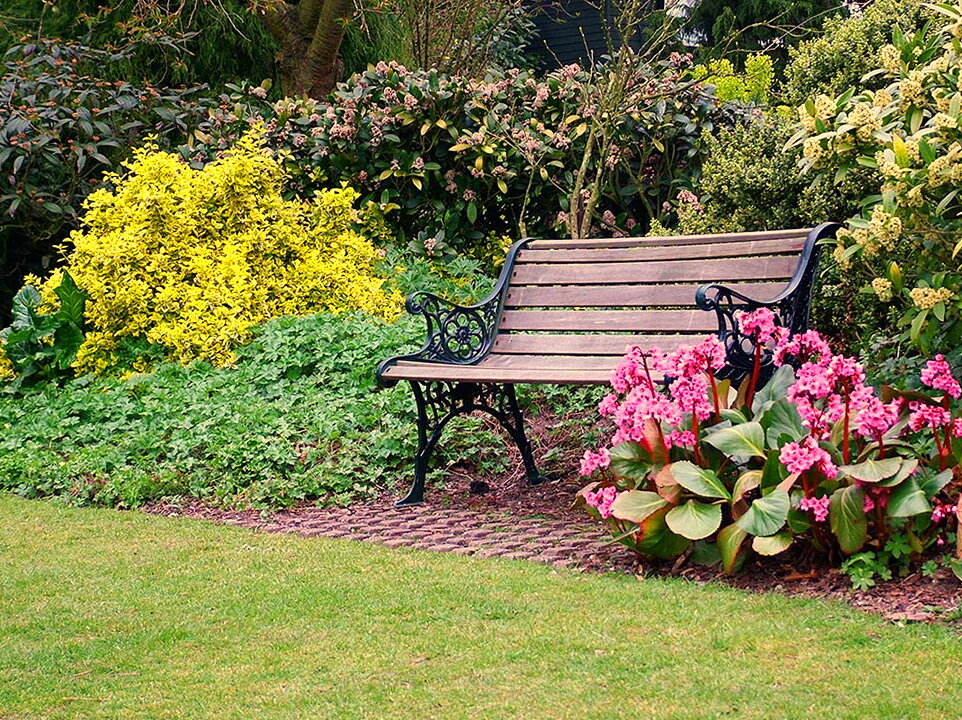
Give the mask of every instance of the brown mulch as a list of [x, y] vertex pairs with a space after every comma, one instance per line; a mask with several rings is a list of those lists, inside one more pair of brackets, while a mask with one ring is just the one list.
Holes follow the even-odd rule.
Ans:
[[[184, 504], [157, 503], [146, 508], [149, 513], [205, 519], [270, 532], [283, 532], [377, 543], [391, 548], [404, 547], [458, 554], [528, 560], [590, 572], [615, 572], [649, 576], [682, 577], [698, 583], [715, 582], [753, 592], [777, 592], [790, 596], [839, 600], [896, 622], [931, 621], [962, 623], [962, 585], [950, 571], [942, 570], [927, 579], [919, 573], [881, 583], [867, 591], [853, 591], [847, 577], [834, 568], [814, 567], [804, 557], [788, 553], [772, 558], [752, 558], [738, 574], [729, 578], [715, 569], [684, 562], [643, 565], [629, 549], [610, 542], [604, 529], [570, 506], [583, 481], [569, 469], [578, 465], [574, 450], [556, 456], [544, 465], [553, 479], [532, 488], [525, 484], [515, 448], [506, 449], [513, 470], [502, 476], [482, 476], [468, 465], [451, 468], [443, 488], [428, 488], [425, 505], [396, 509], [394, 494], [345, 507], [303, 507], [266, 514], [256, 510], [225, 510], [194, 501]], [[578, 448], [583, 444], [568, 435], [578, 432], [577, 425], [559, 423], [549, 415], [534, 417], [529, 435], [539, 456], [547, 447]]]

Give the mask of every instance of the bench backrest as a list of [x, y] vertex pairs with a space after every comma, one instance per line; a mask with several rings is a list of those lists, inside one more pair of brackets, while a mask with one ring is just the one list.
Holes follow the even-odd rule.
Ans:
[[497, 335], [488, 360], [515, 368], [544, 366], [554, 355], [565, 367], [590, 369], [611, 368], [629, 343], [670, 349], [718, 331], [718, 317], [695, 306], [696, 290], [705, 283], [720, 283], [756, 300], [769, 300], [785, 290], [799, 266], [811, 230], [799, 229], [735, 234], [641, 238], [530, 240], [519, 245], [511, 261]]

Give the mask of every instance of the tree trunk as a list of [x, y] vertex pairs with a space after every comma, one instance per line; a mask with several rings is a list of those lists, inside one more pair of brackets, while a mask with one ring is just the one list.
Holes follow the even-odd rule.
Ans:
[[302, 0], [297, 5], [286, 3], [264, 12], [261, 17], [265, 25], [281, 46], [277, 56], [278, 72], [283, 92], [289, 96], [306, 96], [321, 100], [334, 88], [340, 72], [339, 49], [354, 8], [354, 0]]

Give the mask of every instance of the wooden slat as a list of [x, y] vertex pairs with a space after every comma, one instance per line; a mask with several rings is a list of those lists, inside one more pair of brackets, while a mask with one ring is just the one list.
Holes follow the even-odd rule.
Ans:
[[676, 334], [656, 335], [626, 335], [604, 334], [593, 335], [577, 334], [538, 334], [502, 333], [497, 336], [491, 354], [536, 354], [543, 353], [555, 355], [567, 354], [572, 355], [603, 355], [622, 356], [630, 345], [638, 345], [644, 348], [658, 347], [664, 350], [670, 350], [685, 345], [693, 345], [700, 341], [707, 333], [687, 335]]
[[782, 239], [706, 244], [685, 246], [681, 245], [652, 247], [524, 250], [519, 253], [516, 260], [518, 264], [533, 263], [612, 262], [647, 262], [669, 259], [725, 258], [768, 255], [791, 254], [796, 256], [801, 252], [805, 241], [804, 236]]
[[539, 370], [524, 368], [520, 369], [488, 368], [477, 366], [467, 366], [404, 362], [386, 369], [382, 376], [395, 380], [407, 379], [412, 380], [445, 380], [483, 382], [573, 384], [588, 385], [602, 385], [609, 383], [610, 371], [604, 370], [544, 369]]
[[499, 330], [555, 330], [576, 332], [581, 331], [655, 331], [678, 332], [711, 331], [717, 329], [717, 320], [714, 314], [699, 310], [615, 310], [611, 311], [585, 310], [510, 310], [503, 314]]
[[581, 356], [537, 354], [532, 355], [520, 354], [492, 354], [483, 360], [478, 366], [487, 368], [528, 369], [598, 370], [611, 372], [619, 363], [622, 355], [585, 355]]
[[695, 260], [691, 261], [671, 261], [579, 264], [541, 264], [521, 265], [514, 268], [511, 278], [513, 284], [571, 285], [586, 284], [623, 284], [627, 282], [645, 282], [649, 283], [694, 281], [721, 282], [732, 280], [751, 280], [784, 279], [790, 278], [799, 260], [794, 256], [775, 257]]
[[[506, 307], [646, 307], [669, 306], [694, 306], [695, 293], [702, 283], [695, 284], [645, 285], [630, 284], [622, 285], [584, 285], [568, 286], [510, 285], [506, 297]], [[757, 300], [767, 300], [774, 297], [787, 286], [784, 282], [769, 283], [729, 283], [734, 290]]]
[[530, 242], [524, 247], [532, 249], [575, 248], [616, 248], [708, 244], [797, 237], [809, 235], [810, 229], [790, 229], [775, 231], [765, 231], [731, 234], [686, 235], [659, 237], [609, 238], [563, 239], [538, 239]]

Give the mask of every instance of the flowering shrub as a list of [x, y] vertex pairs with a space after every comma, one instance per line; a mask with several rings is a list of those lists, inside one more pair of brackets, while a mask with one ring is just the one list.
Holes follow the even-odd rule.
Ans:
[[862, 215], [849, 220], [847, 229], [840, 231], [834, 256], [845, 270], [857, 262], [874, 276], [870, 288], [881, 303], [892, 303], [902, 314], [904, 337], [924, 351], [952, 349], [962, 341], [962, 276], [958, 271], [957, 255], [962, 249], [962, 199], [962, 131], [959, 88], [962, 81], [962, 4], [937, 6], [950, 20], [939, 31], [903, 36], [896, 31], [893, 43], [882, 48], [878, 57], [879, 69], [874, 73], [892, 81], [878, 90], [850, 91], [834, 99], [824, 95], [809, 101], [798, 110], [802, 127], [794, 141], [803, 145], [804, 167], [842, 177], [859, 165], [878, 169], [877, 193], [865, 199]]
[[[232, 144], [251, 124], [265, 123], [268, 145], [279, 150], [289, 172], [293, 191], [304, 198], [321, 186], [346, 182], [360, 191], [363, 203], [375, 203], [393, 229], [420, 251], [440, 259], [468, 250], [480, 255], [504, 236], [564, 234], [576, 170], [585, 156], [588, 122], [599, 102], [596, 76], [573, 64], [540, 79], [524, 71], [492, 71], [481, 81], [429, 71], [412, 72], [395, 63], [381, 63], [338, 87], [329, 105], [291, 98], [270, 105], [262, 88], [251, 88], [222, 99], [221, 107], [198, 131], [183, 152], [198, 168]], [[605, 158], [588, 158], [603, 167], [606, 179], [594, 230], [609, 235], [645, 228], [697, 171], [705, 134], [726, 114], [707, 89], [693, 82], [687, 58], [678, 56], [656, 67], [638, 65], [630, 79], [636, 111], [618, 118], [612, 129], [614, 146]]]
[[[802, 543], [825, 555], [884, 549], [894, 537], [908, 544], [903, 557], [916, 560], [927, 548], [947, 542], [947, 521], [955, 523], [955, 469], [962, 446], [962, 417], [955, 406], [962, 389], [941, 355], [928, 362], [920, 379], [931, 393], [902, 393], [885, 387], [881, 397], [867, 382], [860, 362], [834, 353], [814, 330], [791, 338], [766, 308], [739, 316], [740, 331], [757, 347], [754, 368], [737, 390], [718, 375], [725, 366], [724, 344], [712, 336], [695, 346], [668, 353], [632, 347], [612, 376], [613, 392], [603, 399], [598, 410], [616, 424], [609, 446], [585, 454], [581, 470], [586, 476], [603, 469], [605, 476], [578, 493], [591, 514], [606, 521], [617, 539], [645, 556], [671, 559], [698, 542], [699, 557], [718, 557], [727, 573], [741, 565], [749, 546], [760, 555], [773, 555]], [[767, 359], [776, 370], [769, 381], [758, 387]], [[660, 374], [668, 379], [663, 385], [654, 381]]]
[[[178, 157], [149, 146], [136, 150], [125, 177], [113, 176], [114, 190], [98, 189], [88, 200], [83, 229], [72, 233], [65, 265], [86, 297], [86, 336], [74, 363], [79, 372], [102, 372], [125, 357], [139, 368], [160, 349], [182, 363], [199, 358], [220, 366], [233, 362], [233, 349], [249, 338], [249, 328], [272, 317], [326, 311], [362, 310], [386, 319], [398, 315], [401, 296], [383, 289], [383, 280], [373, 273], [378, 251], [353, 229], [355, 192], [347, 188], [320, 192], [312, 203], [282, 199], [283, 171], [254, 132], [242, 138], [227, 156], [201, 170], [193, 170]], [[49, 312], [57, 311], [56, 289], [62, 282], [62, 273], [55, 273], [41, 286]]]

